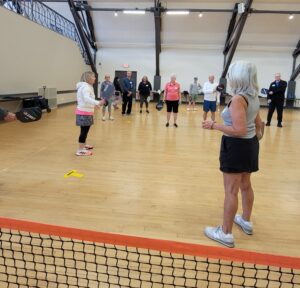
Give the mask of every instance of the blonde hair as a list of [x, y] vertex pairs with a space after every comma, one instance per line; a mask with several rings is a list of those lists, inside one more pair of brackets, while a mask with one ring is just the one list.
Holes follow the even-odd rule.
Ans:
[[257, 70], [255, 65], [249, 62], [243, 61], [238, 61], [232, 64], [231, 64], [229, 68], [228, 75], [229, 84], [233, 93], [237, 95], [242, 94], [240, 95], [246, 94], [253, 97], [257, 97], [259, 92], [259, 89], [257, 79]]
[[83, 73], [80, 80], [82, 82], [86, 82], [93, 76], [95, 76], [95, 73], [91, 71], [87, 71]]

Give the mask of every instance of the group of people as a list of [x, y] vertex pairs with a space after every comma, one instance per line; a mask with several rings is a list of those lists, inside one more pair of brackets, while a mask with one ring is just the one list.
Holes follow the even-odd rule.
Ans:
[[[225, 196], [223, 214], [223, 223], [215, 227], [206, 227], [203, 232], [207, 237], [228, 247], [235, 247], [234, 238], [232, 232], [234, 223], [238, 226], [248, 235], [253, 235], [253, 225], [251, 221], [251, 217], [254, 200], [254, 194], [251, 182], [251, 174], [259, 170], [259, 140], [263, 137], [264, 125], [259, 114], [260, 104], [258, 97], [259, 92], [256, 67], [250, 62], [239, 61], [230, 65], [228, 76], [228, 83], [234, 95], [221, 114], [224, 124], [215, 122], [215, 105], [217, 101], [213, 95], [216, 89], [213, 75], [209, 76], [209, 81], [203, 85], [204, 99], [204, 113], [202, 125], [204, 129], [219, 131], [223, 134], [220, 147], [220, 169], [223, 174]], [[107, 74], [101, 86], [101, 100], [96, 100], [93, 88], [96, 78], [93, 72], [84, 72], [77, 86], [76, 125], [80, 127], [79, 145], [76, 155], [81, 156], [87, 156], [92, 155], [92, 146], [86, 143], [88, 133], [93, 121], [94, 108], [103, 108], [107, 106], [111, 108], [112, 102], [109, 98], [118, 88], [110, 82], [110, 78]], [[273, 112], [277, 107], [278, 117], [278, 127], [281, 127], [283, 102], [286, 82], [281, 80], [280, 74], [275, 74], [275, 81], [271, 83], [268, 94], [269, 110], [266, 126], [270, 125]], [[165, 85], [164, 97], [167, 107], [167, 121], [166, 125], [168, 128], [172, 111], [174, 116], [174, 126], [177, 127], [177, 116], [179, 103], [181, 99], [180, 85], [176, 81], [176, 76], [172, 74], [170, 82]], [[122, 114], [131, 114], [132, 97], [135, 85], [131, 79], [131, 72], [128, 72], [123, 84], [123, 95]], [[141, 93], [141, 110], [145, 101], [148, 113], [147, 98], [152, 88], [147, 78], [143, 77], [138, 89]], [[11, 121], [15, 119], [15, 115], [0, 108], [0, 120]], [[242, 204], [242, 214], [237, 214], [238, 208], [238, 196], [241, 190]], [[196, 77], [192, 89], [193, 94], [198, 86]], [[207, 119], [208, 110], [212, 111], [211, 119]]]
[[[251, 182], [251, 174], [259, 170], [259, 140], [263, 137], [264, 125], [259, 114], [260, 104], [258, 96], [259, 92], [256, 67], [250, 62], [238, 61], [230, 66], [228, 74], [228, 83], [234, 95], [221, 114], [224, 124], [215, 122], [215, 112], [218, 101], [216, 87], [213, 74], [209, 76], [209, 81], [203, 85], [204, 99], [204, 112], [202, 125], [204, 129], [219, 131], [223, 133], [220, 150], [220, 169], [223, 174], [225, 197], [224, 202], [223, 223], [215, 227], [208, 226], [204, 230], [204, 234], [211, 239], [229, 247], [235, 247], [234, 238], [232, 232], [234, 223], [238, 226], [248, 235], [253, 235], [253, 225], [251, 221], [251, 217], [254, 200], [254, 194]], [[76, 124], [82, 128], [79, 139], [79, 149], [76, 155], [91, 155], [92, 146], [86, 144], [86, 138], [89, 128], [93, 123], [92, 114], [95, 106], [99, 107], [105, 104], [105, 91], [113, 93], [113, 89], [105, 88], [108, 84], [104, 82], [101, 87], [103, 100], [96, 101], [92, 86], [96, 78], [92, 72], [83, 73], [82, 82], [78, 83], [78, 104], [76, 112]], [[176, 82], [176, 76], [172, 75], [170, 81], [165, 86], [163, 99], [166, 103], [167, 109], [167, 121], [166, 126], [168, 127], [173, 112], [174, 126], [178, 128], [177, 121], [178, 106], [181, 100], [181, 93], [180, 84]], [[283, 104], [276, 97], [284, 92], [285, 81], [280, 81], [280, 76], [276, 73], [276, 81], [270, 85], [268, 98], [270, 103], [267, 124], [269, 126], [275, 107], [278, 112], [278, 124], [281, 124], [282, 114], [278, 103]], [[122, 114], [131, 114], [132, 98], [134, 90], [134, 84], [131, 78], [131, 72], [128, 72], [123, 84], [123, 95]], [[138, 89], [141, 94], [141, 110], [145, 101], [148, 112], [147, 99], [152, 89], [147, 77], [143, 77]], [[196, 77], [190, 91], [193, 101], [199, 85]], [[238, 196], [241, 190], [242, 204], [242, 214], [237, 214], [238, 208]], [[208, 110], [212, 112], [211, 119], [207, 119]], [[110, 81], [107, 76], [104, 81]], [[81, 101], [85, 99], [85, 104]]]

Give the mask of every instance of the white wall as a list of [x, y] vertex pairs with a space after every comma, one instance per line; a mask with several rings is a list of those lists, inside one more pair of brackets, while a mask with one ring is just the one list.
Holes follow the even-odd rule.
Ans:
[[[121, 66], [124, 64], [130, 64], [129, 70], [136, 71], [139, 73], [137, 74], [138, 82], [144, 75], [148, 75], [151, 82], [155, 73], [155, 51], [150, 48], [137, 49], [127, 48], [119, 49], [121, 48], [103, 48], [98, 50], [97, 57], [97, 66], [99, 74], [99, 81], [103, 82], [104, 74], [108, 73], [113, 77], [116, 70], [126, 70]], [[98, 64], [101, 63], [101, 65]]]
[[[0, 94], [6, 94], [32, 92], [37, 92], [40, 87], [45, 86], [62, 90], [75, 90], [75, 86], [83, 72], [91, 69], [85, 63], [75, 42], [41, 26], [23, 17], [4, 8], [0, 7], [0, 33], [1, 37], [0, 54], [1, 71], [0, 84]], [[61, 98], [58, 102], [70, 101], [70, 96], [64, 95], [65, 101]], [[71, 98], [74, 99], [74, 94]]]
[[[221, 50], [213, 50], [175, 49], [168, 48], [163, 50], [161, 54], [161, 66], [162, 84], [166, 83], [172, 73], [177, 74], [178, 81], [181, 85], [183, 90], [187, 90], [194, 76], [198, 76], [201, 85], [206, 81], [209, 74], [215, 74], [216, 78], [219, 79], [223, 66], [223, 56]], [[97, 63], [101, 62], [101, 66], [97, 65], [101, 82], [105, 73], [109, 73], [113, 76], [115, 70], [125, 70], [121, 64], [130, 64], [129, 70], [138, 71], [138, 80], [145, 74], [152, 80], [155, 73], [155, 53], [154, 49], [148, 48], [126, 48], [122, 49], [116, 48], [104, 48], [99, 50], [97, 57]], [[233, 61], [240, 60], [245, 60], [250, 61], [256, 64], [258, 71], [258, 77], [260, 88], [268, 88], [270, 83], [274, 80], [274, 73], [281, 72], [283, 80], [288, 80], [291, 74], [293, 58], [290, 51], [274, 52], [249, 50], [241, 49], [237, 51]], [[300, 98], [300, 76], [297, 79], [297, 88], [296, 92], [297, 98]]]
[[[166, 83], [171, 73], [176, 73], [183, 89], [187, 90], [194, 76], [198, 76], [201, 83], [205, 82], [208, 75], [212, 73], [219, 79], [223, 66], [223, 56], [222, 51], [226, 37], [228, 25], [231, 17], [231, 13], [204, 13], [201, 19], [196, 12], [186, 16], [176, 16], [162, 15], [162, 40], [161, 67], [162, 83]], [[118, 17], [114, 17], [112, 12], [92, 12], [96, 35], [100, 50], [98, 54], [98, 62], [102, 63], [98, 71], [103, 74], [107, 72], [113, 75], [115, 70], [122, 70], [122, 64], [127, 62], [130, 66], [129, 70], [138, 70], [138, 79], [145, 73], [152, 80], [155, 72], [154, 28], [153, 13], [148, 13], [142, 16], [124, 15], [120, 13]], [[257, 64], [260, 88], [266, 88], [273, 81], [275, 72], [282, 72], [282, 79], [289, 80], [292, 70], [292, 53], [299, 39], [300, 16], [296, 14], [294, 20], [289, 20], [288, 15], [268, 14], [251, 14], [246, 23], [234, 60], [243, 59]], [[173, 0], [162, 3], [166, 8], [224, 8], [232, 9], [237, 1], [233, 0], [222, 1], [218, 0], [205, 1], [189, 0], [185, 1]], [[262, 0], [256, 0], [253, 4], [255, 9], [281, 10], [300, 10], [300, 0], [279, 1]], [[154, 6], [152, 1], [145, 0], [139, 1], [131, 0], [123, 1], [117, 0], [105, 1], [91, 3], [92, 7], [110, 8], [115, 7], [142, 8]], [[296, 95], [300, 99], [300, 78], [298, 77]]]

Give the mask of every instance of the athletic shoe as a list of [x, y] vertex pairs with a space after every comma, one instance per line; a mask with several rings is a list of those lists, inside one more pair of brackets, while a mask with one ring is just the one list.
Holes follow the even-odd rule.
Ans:
[[140, 110], [140, 113], [142, 113], [142, 110]]
[[84, 149], [87, 150], [92, 150], [94, 147], [91, 145], [87, 145], [89, 144], [85, 145]]
[[102, 120], [102, 121], [106, 121], [106, 119], [103, 115]]
[[204, 229], [204, 233], [207, 237], [224, 245], [230, 248], [233, 248], [234, 246], [234, 239], [232, 234], [225, 234], [222, 229], [222, 226], [219, 226], [215, 227], [207, 227]]
[[111, 116], [110, 115], [109, 120], [113, 121], [115, 119]]
[[178, 128], [177, 127], [179, 126], [175, 123], [174, 122], [174, 127]]
[[147, 110], [145, 111], [149, 114], [150, 113], [149, 110]]
[[242, 216], [237, 214], [234, 219], [234, 223], [236, 223], [247, 235], [251, 235], [253, 234], [253, 230], [252, 223], [248, 221], [245, 221], [242, 217]]
[[270, 126], [270, 122], [267, 122], [265, 126]]
[[169, 127], [169, 123], [166, 123], [166, 127]]
[[190, 111], [190, 108], [187, 108], [187, 111]]
[[92, 154], [92, 152], [88, 150], [78, 150], [76, 153], [77, 156], [91, 156]]
[[281, 123], [279, 123], [278, 122], [277, 127], [282, 128], [283, 127]]

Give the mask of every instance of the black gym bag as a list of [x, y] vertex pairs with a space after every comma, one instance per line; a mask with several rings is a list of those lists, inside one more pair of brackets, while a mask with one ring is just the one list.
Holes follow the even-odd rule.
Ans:
[[38, 107], [42, 110], [47, 110], [48, 113], [52, 111], [51, 110], [48, 103], [48, 99], [45, 98], [41, 96], [37, 96], [39, 97], [35, 97], [23, 99], [23, 108], [27, 108]]

